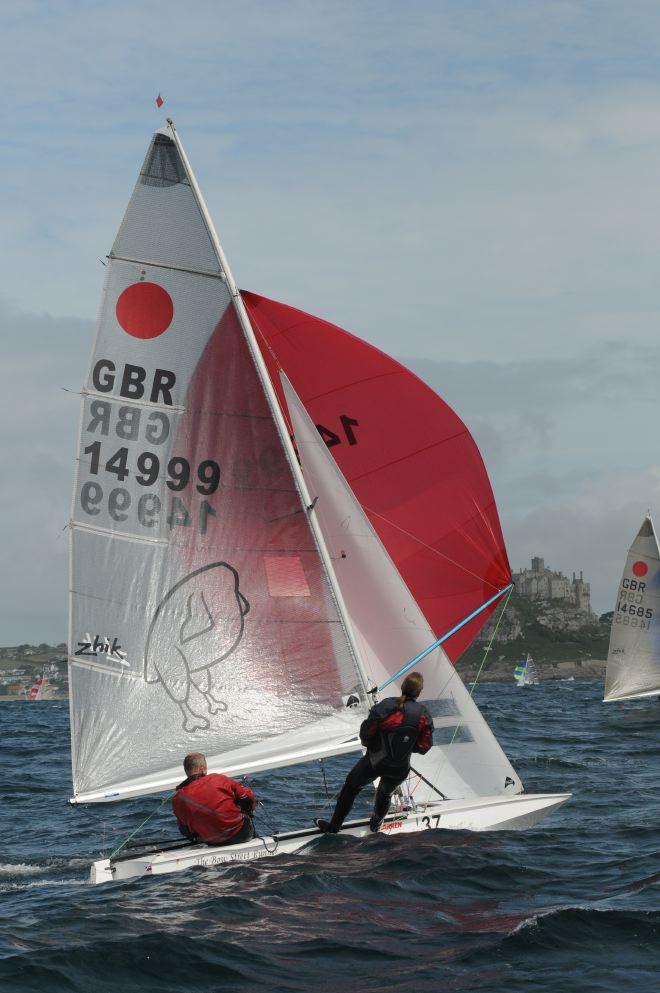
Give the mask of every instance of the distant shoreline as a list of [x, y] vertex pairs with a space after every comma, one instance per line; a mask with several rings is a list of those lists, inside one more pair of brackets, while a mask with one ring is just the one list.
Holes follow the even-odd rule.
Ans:
[[[588, 659], [575, 662], [560, 662], [556, 663], [536, 662], [540, 682], [571, 679], [579, 680], [599, 678], [604, 679], [606, 664], [605, 660]], [[486, 668], [478, 677], [478, 683], [502, 683], [513, 684], [513, 664], [507, 661], [497, 663], [490, 668]], [[58, 693], [43, 700], [33, 700], [23, 695], [0, 695], [0, 703], [20, 701], [28, 703], [45, 703], [51, 700], [69, 700], [69, 693]], [[459, 660], [455, 668], [465, 684], [471, 683], [477, 678], [478, 666], [463, 663]]]
[[[604, 679], [606, 664], [606, 660], [589, 659], [570, 662], [535, 662], [540, 682], [568, 679], [588, 679], [599, 678]], [[495, 682], [514, 683], [513, 672], [514, 666], [512, 662], [497, 662], [491, 668], [486, 667], [478, 677], [478, 682]], [[462, 664], [460, 660], [456, 665], [456, 669], [464, 682], [471, 682], [475, 680], [479, 671], [479, 667], [472, 664]]]

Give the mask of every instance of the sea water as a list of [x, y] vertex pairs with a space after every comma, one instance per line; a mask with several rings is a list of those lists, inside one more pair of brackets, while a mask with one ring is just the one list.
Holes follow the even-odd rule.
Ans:
[[[252, 990], [327, 993], [479, 990], [483, 993], [657, 992], [660, 988], [660, 705], [655, 700], [603, 705], [598, 681], [548, 682], [525, 689], [499, 684], [480, 684], [476, 700], [530, 792], [573, 791], [573, 799], [529, 832], [473, 833], [435, 830], [395, 837], [324, 837], [294, 856], [94, 887], [88, 883], [89, 861], [109, 852], [150, 813], [158, 811], [143, 831], [150, 836], [177, 837], [168, 809], [155, 797], [84, 808], [71, 808], [67, 702], [0, 704], [0, 746], [3, 774], [0, 850], [0, 991], [11, 993], [93, 991], [104, 993]], [[328, 803], [318, 763], [254, 777], [251, 784], [265, 803], [257, 823], [262, 832], [306, 826]], [[351, 761], [345, 758], [326, 763], [329, 792], [336, 792]], [[355, 811], [367, 810], [367, 790]]]

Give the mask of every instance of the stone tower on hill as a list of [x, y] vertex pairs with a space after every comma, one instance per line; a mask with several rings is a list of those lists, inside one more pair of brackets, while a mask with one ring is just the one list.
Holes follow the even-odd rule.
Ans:
[[543, 558], [533, 557], [531, 563], [531, 569], [524, 569], [513, 573], [512, 578], [518, 595], [537, 601], [542, 601], [550, 604], [570, 606], [589, 615], [592, 613], [590, 603], [590, 584], [583, 580], [583, 572], [579, 573], [579, 579], [574, 572], [571, 581], [559, 571], [554, 571], [546, 567]]

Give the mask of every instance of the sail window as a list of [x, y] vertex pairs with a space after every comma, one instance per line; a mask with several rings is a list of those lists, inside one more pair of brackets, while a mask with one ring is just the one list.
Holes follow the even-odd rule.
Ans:
[[443, 699], [425, 700], [424, 703], [434, 720], [449, 717], [460, 716], [460, 711], [456, 702], [453, 698], [449, 697]]
[[140, 182], [145, 185], [160, 187], [165, 187], [187, 182], [184, 168], [174, 142], [165, 135], [156, 134], [146, 158], [140, 176]]
[[269, 593], [271, 597], [309, 597], [311, 593], [305, 575], [301, 559], [297, 556], [264, 556], [264, 562], [266, 573]]
[[435, 745], [446, 745], [453, 744], [474, 743], [474, 738], [468, 726], [464, 725], [450, 725], [442, 727], [435, 727], [433, 739]]

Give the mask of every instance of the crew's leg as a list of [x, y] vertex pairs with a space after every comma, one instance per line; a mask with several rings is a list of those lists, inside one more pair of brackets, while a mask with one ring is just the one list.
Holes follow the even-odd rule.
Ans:
[[322, 832], [337, 833], [351, 809], [356, 798], [361, 789], [377, 777], [369, 758], [365, 755], [356, 764], [348, 774], [338, 798], [332, 817], [329, 822], [318, 818], [316, 822]]
[[231, 845], [250, 840], [255, 837], [254, 825], [251, 817], [246, 815], [244, 821], [243, 827], [234, 835], [225, 844]]
[[407, 769], [400, 772], [389, 772], [381, 776], [376, 792], [374, 803], [373, 813], [370, 822], [370, 829], [373, 833], [378, 831], [389, 809], [392, 795], [396, 789], [405, 779], [408, 773]]

